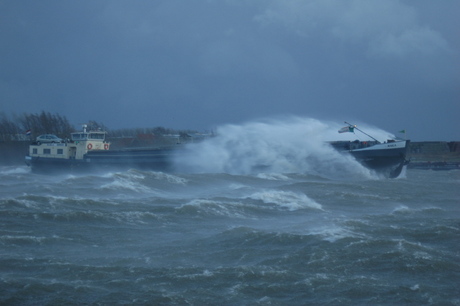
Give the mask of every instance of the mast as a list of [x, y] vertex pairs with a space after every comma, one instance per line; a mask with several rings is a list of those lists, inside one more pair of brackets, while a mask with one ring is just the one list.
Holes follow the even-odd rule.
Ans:
[[381, 142], [377, 140], [377, 139], [361, 130], [362, 129], [357, 128], [357, 126], [355, 125], [353, 125], [345, 121], [344, 123], [349, 125], [349, 127], [351, 127], [359, 131], [364, 134], [373, 139], [379, 143]]

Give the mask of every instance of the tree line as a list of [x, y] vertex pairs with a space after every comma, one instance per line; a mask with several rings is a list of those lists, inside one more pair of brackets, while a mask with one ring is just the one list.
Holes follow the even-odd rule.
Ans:
[[[59, 114], [54, 114], [43, 111], [39, 113], [24, 113], [20, 115], [8, 115], [4, 113], [0, 113], [0, 141], [21, 141], [34, 139], [41, 134], [53, 134], [64, 139], [69, 137], [71, 133], [81, 130], [81, 126], [77, 129], [71, 124], [66, 117]], [[102, 130], [107, 132], [109, 137], [138, 137], [138, 135], [154, 135], [158, 136], [171, 135], [177, 135], [184, 137], [189, 133], [196, 133], [196, 131], [188, 130], [176, 130], [162, 127], [144, 128], [118, 129], [109, 129], [103, 123], [99, 123], [90, 119], [87, 124], [87, 130]]]
[[15, 140], [27, 140], [31, 137], [35, 137], [41, 134], [54, 134], [59, 137], [63, 137], [74, 131], [73, 127], [69, 122], [66, 117], [58, 114], [53, 114], [43, 111], [40, 113], [32, 114], [26, 113], [19, 115], [13, 115], [12, 118], [4, 113], [0, 113], [0, 140], [4, 141]]

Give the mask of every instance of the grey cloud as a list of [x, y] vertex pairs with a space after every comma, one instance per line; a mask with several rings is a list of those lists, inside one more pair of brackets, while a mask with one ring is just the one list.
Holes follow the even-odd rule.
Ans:
[[214, 42], [208, 45], [202, 55], [202, 63], [204, 71], [208, 75], [217, 77], [222, 76], [234, 76], [243, 75], [247, 76], [251, 75], [277, 81], [281, 76], [286, 77], [297, 75], [297, 67], [295, 62], [291, 55], [281, 48], [251, 41], [243, 41], [231, 39], [227, 39]]
[[420, 27], [422, 28], [409, 29], [397, 35], [392, 34], [390, 33], [372, 40], [370, 44], [370, 54], [378, 56], [405, 56], [414, 54], [430, 55], [438, 53], [450, 52], [451, 51], [446, 40], [437, 32], [425, 27]]
[[331, 0], [327, 1], [273, 0], [263, 13], [254, 18], [263, 25], [278, 24], [286, 27], [297, 34], [306, 38], [314, 35], [318, 36], [318, 31], [325, 36], [331, 36], [351, 44], [362, 43], [367, 44], [367, 53], [371, 56], [397, 56], [410, 55], [414, 53], [431, 53], [449, 50], [447, 41], [437, 32], [418, 22], [415, 10], [411, 7], [397, 0], [380, 1], [376, 0], [355, 0], [349, 1]]
[[[441, 137], [453, 139], [459, 110], [459, 56], [460, 42], [455, 30], [460, 25], [454, 12], [460, 5], [447, 1], [434, 3], [429, 0], [348, 1], [328, 0], [242, 0], [210, 1], [206, 0], [108, 1], [69, 1], [65, 0], [17, 1], [0, 1], [0, 87], [1, 111], [18, 113], [46, 111], [63, 113], [75, 124], [91, 119], [99, 120], [110, 127], [168, 126], [174, 128], [208, 129], [221, 124], [242, 122], [256, 118], [277, 116], [281, 114], [349, 120], [358, 119], [392, 131], [396, 128], [418, 131], [415, 137], [435, 139]], [[438, 119], [436, 128], [426, 129], [424, 122], [431, 121], [434, 115]]]

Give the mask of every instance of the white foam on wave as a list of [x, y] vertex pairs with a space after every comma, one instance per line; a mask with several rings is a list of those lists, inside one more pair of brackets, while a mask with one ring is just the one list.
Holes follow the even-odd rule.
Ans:
[[62, 237], [58, 235], [44, 236], [36, 236], [17, 233], [17, 235], [13, 234], [0, 236], [0, 241], [7, 244], [12, 245], [20, 243], [21, 244], [41, 244], [49, 242], [64, 241], [73, 241], [73, 239], [72, 238], [68, 238]]
[[399, 206], [393, 209], [391, 213], [392, 214], [407, 214], [424, 213], [428, 213], [432, 215], [436, 213], [442, 213], [446, 210], [440, 207], [432, 206], [426, 206], [414, 208], [411, 208], [405, 205], [399, 205]]
[[390, 213], [392, 214], [409, 213], [410, 213], [414, 210], [405, 205], [401, 205], [397, 207], [393, 209], [394, 210]]
[[0, 236], [0, 241], [8, 241], [10, 244], [12, 240], [13, 241], [17, 241], [26, 242], [39, 243], [39, 244], [48, 239], [47, 237], [38, 236], [24, 235], [2, 235], [4, 236]]
[[[239, 125], [227, 125], [217, 128], [217, 135], [200, 143], [191, 144], [187, 146], [188, 155], [182, 156], [175, 161], [177, 168], [185, 171], [207, 173], [251, 174], [256, 173], [308, 173], [330, 177], [343, 177], [372, 178], [373, 174], [350, 156], [344, 156], [332, 148], [327, 142], [335, 140], [353, 140], [364, 137], [349, 133], [338, 134], [341, 125], [309, 118], [290, 117], [281, 119], [270, 119], [250, 122]], [[387, 132], [370, 127], [363, 127], [371, 134], [384, 139], [390, 137]]]
[[109, 176], [114, 180], [110, 182], [102, 185], [101, 185], [100, 189], [121, 190], [129, 190], [137, 192], [141, 192], [145, 193], [151, 191], [148, 187], [139, 182], [146, 177], [140, 173], [127, 171], [129, 172], [118, 173], [114, 173]]
[[26, 174], [31, 172], [30, 168], [26, 166], [3, 166], [1, 167], [0, 168], [0, 174], [4, 175], [19, 174]]
[[110, 214], [110, 217], [117, 221], [118, 222], [123, 223], [142, 224], [146, 224], [149, 222], [144, 220], [145, 219], [158, 219], [157, 215], [151, 212], [147, 211], [128, 211], [124, 212], [118, 212]]
[[416, 291], [420, 290], [420, 285], [418, 284], [416, 284], [412, 286], [409, 288], [413, 291]]
[[54, 209], [56, 208], [56, 204], [61, 203], [69, 198], [64, 196], [52, 195], [49, 194], [44, 196], [25, 193], [18, 197], [9, 199], [16, 203], [29, 209], [40, 210], [45, 211], [43, 210]]
[[238, 183], [231, 183], [227, 188], [233, 191], [244, 190], [248, 188], [249, 188], [249, 186], [244, 184]]
[[125, 172], [117, 172], [109, 174], [106, 178], [114, 179], [111, 182], [104, 184], [100, 187], [101, 189], [122, 190], [129, 190], [137, 192], [146, 193], [150, 193], [157, 191], [149, 186], [153, 180], [165, 181], [172, 184], [185, 185], [187, 184], [188, 180], [174, 175], [168, 174], [161, 172], [145, 172], [134, 170], [130, 170]]
[[114, 181], [104, 184], [100, 187], [101, 189], [120, 190], [130, 190], [132, 191], [146, 193], [152, 191], [148, 187], [132, 180], [124, 178], [116, 178]]
[[179, 279], [184, 279], [197, 280], [204, 277], [205, 278], [214, 276], [214, 274], [213, 272], [208, 270], [209, 269], [207, 269], [203, 270], [197, 271], [197, 273], [186, 273], [178, 275], [175, 276]]
[[194, 208], [198, 213], [203, 212], [214, 215], [219, 216], [229, 216], [239, 218], [245, 218], [245, 215], [240, 211], [240, 207], [245, 205], [239, 202], [231, 202], [227, 201], [225, 202], [217, 200], [205, 199], [195, 199], [178, 208], [178, 210], [185, 211], [190, 208]]
[[280, 173], [261, 173], [257, 174], [257, 177], [262, 179], [269, 180], [281, 181], [285, 181], [289, 180], [289, 177]]
[[326, 241], [333, 242], [337, 241], [341, 239], [350, 238], [350, 237], [357, 238], [357, 237], [362, 238], [363, 236], [356, 233], [344, 227], [339, 226], [335, 224], [330, 224], [327, 226], [319, 227], [309, 232], [309, 234], [316, 235], [322, 237], [322, 239]]
[[154, 178], [154, 179], [167, 181], [169, 183], [180, 185], [185, 185], [189, 182], [187, 179], [174, 175], [162, 172], [152, 172], [151, 171], [150, 176]]
[[315, 201], [311, 199], [303, 193], [298, 193], [287, 191], [266, 190], [259, 192], [255, 193], [249, 196], [249, 198], [262, 201], [267, 204], [273, 204], [287, 209], [290, 211], [294, 211], [296, 210], [310, 208], [322, 210], [322, 206]]

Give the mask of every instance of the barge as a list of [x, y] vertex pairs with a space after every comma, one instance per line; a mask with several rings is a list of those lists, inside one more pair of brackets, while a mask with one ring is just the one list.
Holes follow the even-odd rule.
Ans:
[[133, 168], [154, 170], [161, 171], [171, 171], [173, 163], [172, 159], [177, 150], [173, 149], [136, 149], [110, 150], [110, 142], [105, 140], [106, 132], [100, 131], [86, 131], [85, 125], [82, 132], [71, 133], [71, 138], [62, 142], [53, 142], [49, 143], [37, 142], [32, 143], [29, 147], [29, 153], [25, 158], [25, 163], [30, 166], [33, 172], [39, 172], [43, 173], [60, 171], [71, 172], [106, 169], [122, 169]]
[[[58, 171], [71, 172], [106, 169], [115, 170], [132, 168], [168, 172], [174, 171], [174, 161], [180, 153], [184, 158], [185, 151], [175, 147], [165, 148], [132, 149], [110, 150], [110, 142], [105, 140], [106, 132], [100, 131], [87, 131], [84, 125], [83, 131], [72, 133], [70, 139], [58, 142], [34, 142], [29, 147], [29, 153], [25, 158], [26, 164], [31, 167], [33, 172], [54, 172]], [[334, 141], [329, 143], [333, 148], [345, 154], [349, 154], [364, 166], [378, 173], [390, 178], [397, 178], [401, 173], [407, 163], [406, 156], [409, 140], [400, 141], [390, 140], [382, 143], [369, 135], [374, 141]], [[350, 124], [345, 130], [353, 133], [355, 129], [363, 132]], [[339, 131], [344, 132], [345, 128]]]
[[397, 178], [401, 173], [405, 165], [409, 164], [409, 162], [406, 158], [410, 140], [388, 140], [383, 143], [359, 129], [354, 125], [344, 122], [349, 125], [339, 130], [339, 133], [359, 131], [364, 134], [373, 139], [372, 141], [362, 141], [358, 140], [352, 141], [336, 141], [330, 142], [331, 146], [338, 151], [345, 154], [349, 154], [354, 157], [357, 161], [367, 168], [371, 169], [377, 173], [389, 178]]

